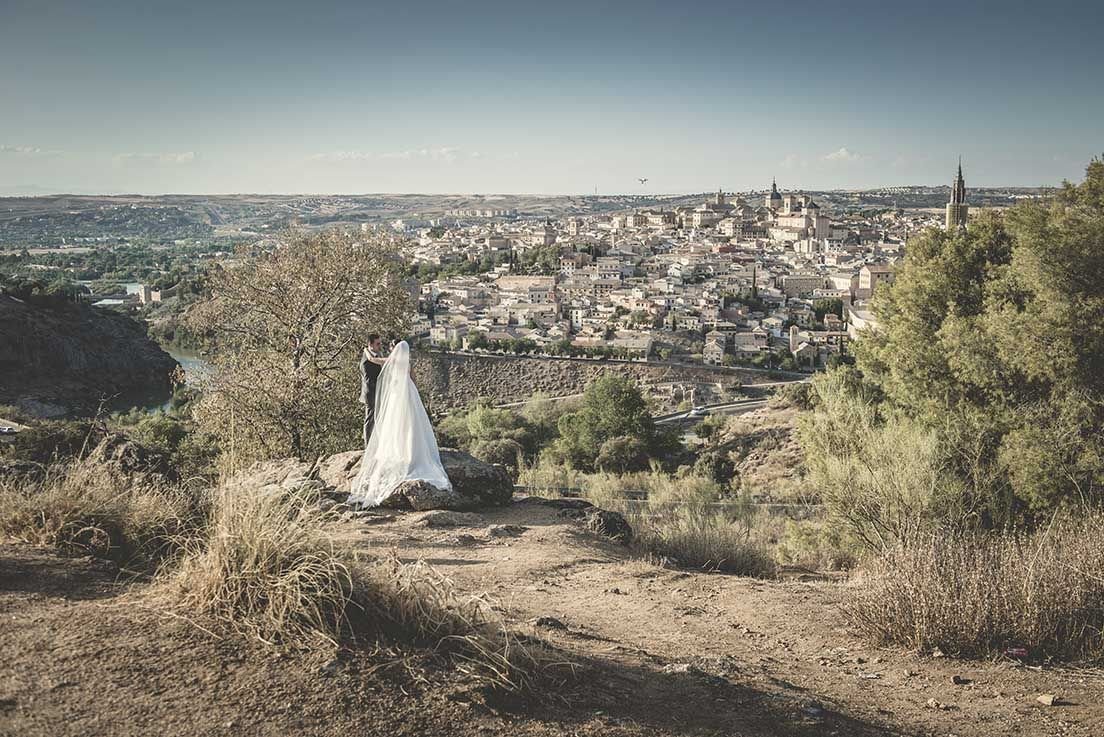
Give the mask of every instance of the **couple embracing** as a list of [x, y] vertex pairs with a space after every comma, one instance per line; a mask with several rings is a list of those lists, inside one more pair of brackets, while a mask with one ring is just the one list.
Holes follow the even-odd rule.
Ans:
[[442, 464], [432, 426], [417, 389], [410, 376], [410, 350], [406, 340], [396, 343], [389, 354], [385, 356], [380, 335], [372, 334], [360, 360], [361, 382], [360, 400], [365, 406], [363, 433], [365, 449], [359, 474], [353, 484], [350, 501], [366, 506], [379, 506], [402, 482], [421, 480], [443, 490], [451, 490], [452, 486]]

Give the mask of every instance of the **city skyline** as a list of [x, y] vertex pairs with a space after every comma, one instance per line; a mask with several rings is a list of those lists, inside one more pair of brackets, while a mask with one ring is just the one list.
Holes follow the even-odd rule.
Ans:
[[0, 78], [0, 195], [48, 193], [400, 193], [655, 194], [761, 190], [775, 177], [784, 189], [824, 190], [948, 184], [960, 154], [972, 186], [1041, 186], [1079, 179], [1088, 160], [1103, 148], [1104, 99], [1092, 93], [1102, 69], [1092, 41], [1104, 21], [1104, 9], [1086, 2], [1061, 2], [1042, 7], [1019, 3], [936, 3], [919, 9], [856, 1], [835, 6], [699, 3], [690, 14], [655, 3], [562, 4], [538, 10], [505, 3], [373, 5], [323, 1], [306, 12], [293, 3], [240, 2], [219, 10], [215, 4], [115, 3], [109, 8], [18, 1], [8, 3], [0, 31], [0, 65], [18, 72]]

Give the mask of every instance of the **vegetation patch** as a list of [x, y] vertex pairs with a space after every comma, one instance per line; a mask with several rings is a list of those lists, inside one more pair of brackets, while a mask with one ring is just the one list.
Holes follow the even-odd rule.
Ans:
[[973, 657], [997, 656], [1013, 648], [1023, 648], [1035, 657], [1098, 658], [1104, 655], [1104, 538], [1100, 535], [1104, 514], [1099, 512], [1080, 519], [1064, 517], [1033, 533], [1018, 532], [986, 533], [941, 530], [919, 533], [867, 560], [847, 613], [858, 630], [878, 642]]
[[168, 606], [212, 625], [283, 648], [309, 650], [357, 640], [383, 640], [393, 644], [427, 646], [448, 654], [474, 677], [501, 688], [523, 691], [548, 674], [542, 649], [522, 645], [483, 598], [460, 596], [448, 579], [424, 564], [405, 565], [394, 558], [379, 560], [357, 560], [350, 545], [334, 538], [327, 529], [328, 520], [311, 494], [287, 493], [270, 487], [222, 486], [215, 493], [207, 533], [190, 544], [179, 565], [165, 572], [154, 594]]
[[0, 535], [33, 544], [51, 546], [69, 555], [96, 555], [127, 565], [151, 565], [175, 553], [184, 540], [195, 531], [202, 517], [203, 495], [153, 476], [123, 474], [110, 464], [87, 459], [69, 464], [50, 466], [42, 477], [0, 478]]

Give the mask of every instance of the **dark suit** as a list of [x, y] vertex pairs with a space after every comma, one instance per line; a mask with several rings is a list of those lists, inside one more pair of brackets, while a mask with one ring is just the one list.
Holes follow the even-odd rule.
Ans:
[[[360, 363], [361, 385], [361, 392], [359, 401], [365, 405], [365, 411], [363, 429], [363, 440], [366, 448], [373, 429], [377, 381], [382, 370], [381, 366], [369, 360], [369, 356], [363, 356]], [[369, 349], [370, 356], [376, 358], [383, 357]]]

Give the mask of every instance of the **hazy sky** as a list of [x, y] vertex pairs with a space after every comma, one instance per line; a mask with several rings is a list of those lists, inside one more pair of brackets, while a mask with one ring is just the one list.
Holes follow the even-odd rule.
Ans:
[[830, 188], [949, 182], [959, 153], [963, 156], [968, 185], [1047, 184], [1080, 177], [1087, 161], [1104, 150], [1104, 2], [1030, 2], [757, 1], [505, 2], [209, 0], [0, 0], [0, 193], [59, 192], [510, 192], [555, 193], [678, 192], [763, 187], [775, 176], [784, 188]]

